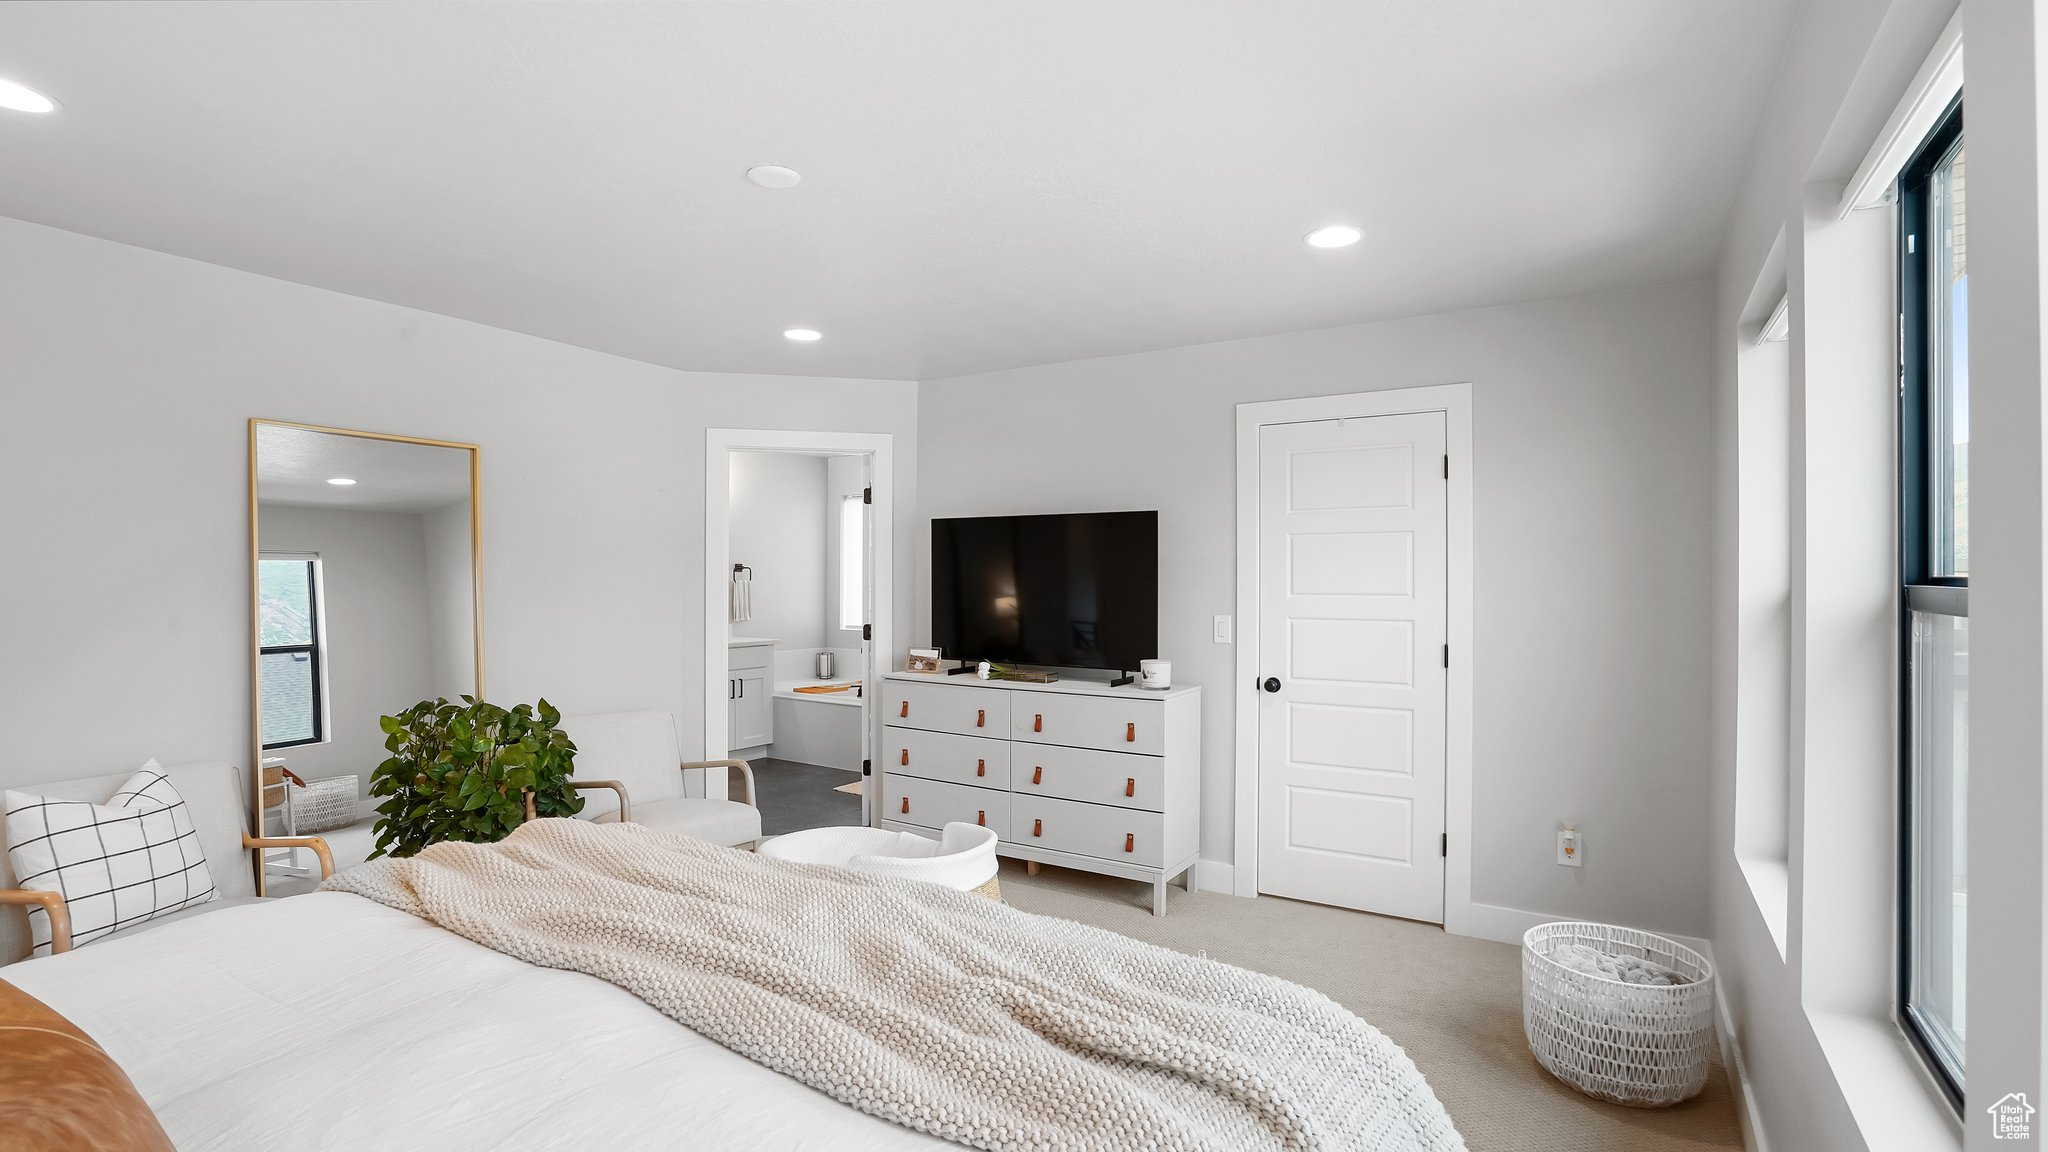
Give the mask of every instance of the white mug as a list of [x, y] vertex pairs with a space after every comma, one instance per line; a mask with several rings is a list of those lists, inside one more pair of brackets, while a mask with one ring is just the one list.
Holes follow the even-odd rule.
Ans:
[[1140, 686], [1146, 689], [1163, 690], [1171, 687], [1171, 661], [1156, 659], [1140, 660]]

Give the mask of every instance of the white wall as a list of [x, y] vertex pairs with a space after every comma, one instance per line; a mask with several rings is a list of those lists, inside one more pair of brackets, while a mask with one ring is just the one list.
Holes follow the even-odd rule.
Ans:
[[[247, 764], [250, 726], [246, 419], [259, 416], [479, 443], [481, 447], [486, 685], [494, 701], [529, 701], [543, 694], [567, 713], [650, 707], [677, 712], [685, 748], [702, 741], [703, 448], [707, 426], [891, 432], [902, 491], [916, 491], [915, 385], [903, 382], [679, 372], [492, 328], [8, 220], [0, 220], [0, 267], [34, 272], [0, 277], [0, 491], [40, 495], [0, 505], [0, 604], [38, 608], [0, 614], [0, 727], [13, 735], [0, 786], [119, 770], [154, 755], [169, 763], [211, 758]], [[907, 571], [911, 501], [899, 503], [899, 567]], [[895, 610], [909, 613], [907, 580]]]
[[732, 626], [732, 634], [774, 638], [782, 649], [815, 648], [826, 645], [825, 596], [827, 524], [825, 509], [827, 462], [823, 456], [781, 452], [732, 452], [729, 543], [733, 563], [752, 567], [752, 620]]
[[326, 742], [277, 750], [292, 770], [308, 781], [338, 775], [357, 775], [360, 794], [367, 796], [371, 771], [387, 757], [378, 718], [448, 691], [434, 669], [435, 632], [430, 598], [424, 517], [420, 514], [263, 504], [258, 512], [262, 550], [319, 554], [321, 564], [324, 635], [323, 666], [327, 684]]
[[422, 514], [431, 643], [435, 691], [452, 699], [464, 694], [475, 694], [475, 606], [470, 505], [465, 501]]
[[[1174, 661], [1175, 679], [1204, 686], [1202, 856], [1227, 863], [1232, 853], [1233, 651], [1211, 641], [1211, 615], [1235, 612], [1234, 405], [1242, 402], [1464, 381], [1474, 383], [1475, 461], [1477, 503], [1474, 901], [1564, 916], [1589, 916], [1698, 935], [1707, 927], [1706, 776], [1710, 473], [1708, 285], [1694, 283], [1270, 337], [927, 382], [920, 389], [919, 465], [934, 478], [919, 498], [916, 641], [929, 641], [929, 517], [1151, 508], [1160, 510], [1160, 655]], [[1554, 865], [1556, 820], [1574, 818], [1585, 836], [1584, 868]]]
[[1978, 1152], [2013, 1146], [1994, 1142], [1983, 1110], [2009, 1092], [2024, 1092], [2037, 1108], [2035, 1140], [2048, 1111], [2048, 912], [2048, 857], [2042, 837], [2048, 822], [2048, 730], [2044, 730], [2044, 692], [2048, 692], [2048, 407], [2044, 408], [2044, 331], [2048, 331], [2048, 253], [2044, 253], [2043, 221], [2048, 218], [2048, 26], [2038, 5], [1995, 0], [1964, 0], [1971, 275], [1971, 692], [1968, 837], [1969, 915], [1967, 1147]]

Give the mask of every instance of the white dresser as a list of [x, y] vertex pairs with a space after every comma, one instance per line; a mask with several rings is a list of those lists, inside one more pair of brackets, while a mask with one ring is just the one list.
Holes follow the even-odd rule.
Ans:
[[1042, 685], [903, 673], [887, 676], [880, 698], [885, 726], [880, 774], [882, 826], [936, 835], [947, 822], [981, 823], [998, 831], [999, 854], [1153, 883], [1155, 915], [1164, 915], [1166, 882], [1189, 871], [1198, 856], [1200, 749], [1200, 690], [1196, 686], [1154, 691], [1082, 681]]

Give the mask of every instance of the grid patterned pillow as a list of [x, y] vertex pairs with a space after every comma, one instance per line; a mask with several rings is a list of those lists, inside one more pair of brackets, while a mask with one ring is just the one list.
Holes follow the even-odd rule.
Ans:
[[[12, 867], [19, 887], [55, 891], [64, 897], [71, 919], [74, 946], [157, 917], [215, 899], [217, 894], [185, 802], [152, 758], [103, 805], [58, 799], [9, 790], [4, 793], [5, 829]], [[52, 935], [47, 912], [33, 906], [29, 914], [34, 956], [49, 955]]]

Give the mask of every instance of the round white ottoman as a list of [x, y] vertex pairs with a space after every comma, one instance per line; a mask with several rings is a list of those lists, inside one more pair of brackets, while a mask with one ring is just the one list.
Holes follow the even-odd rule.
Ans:
[[938, 841], [914, 834], [866, 827], [827, 827], [796, 832], [765, 840], [758, 848], [759, 855], [931, 882], [1000, 900], [995, 849], [998, 838], [994, 830], [976, 825], [957, 822], [946, 824]]

